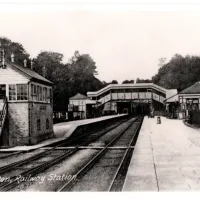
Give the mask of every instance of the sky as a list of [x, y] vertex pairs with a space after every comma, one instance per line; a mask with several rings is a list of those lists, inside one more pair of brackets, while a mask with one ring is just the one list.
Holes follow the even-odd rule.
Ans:
[[126, 79], [149, 78], [156, 74], [159, 68], [158, 64], [159, 58], [165, 57], [169, 61], [174, 54], [188, 55], [200, 55], [200, 12], [197, 10], [192, 11], [166, 10], [116, 9], [108, 8], [110, 9], [83, 9], [79, 8], [75, 9], [46, 10], [44, 9], [36, 10], [19, 9], [19, 7], [14, 7], [14, 9], [0, 10], [0, 37], [6, 37], [15, 42], [21, 43], [30, 55], [31, 57], [35, 57], [43, 50], [58, 52], [64, 54], [64, 62], [67, 62], [77, 49], [81, 54], [89, 54], [96, 63], [98, 74], [97, 79], [108, 82], [114, 80], [121, 82]]

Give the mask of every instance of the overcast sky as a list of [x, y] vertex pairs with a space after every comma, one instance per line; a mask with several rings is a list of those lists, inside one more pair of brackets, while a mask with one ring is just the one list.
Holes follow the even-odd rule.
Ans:
[[31, 56], [34, 57], [42, 50], [46, 50], [58, 52], [63, 54], [65, 63], [72, 55], [76, 49], [82, 54], [89, 53], [96, 63], [99, 74], [98, 79], [107, 81], [116, 80], [120, 82], [126, 79], [146, 78], [150, 78], [158, 71], [158, 59], [162, 57], [169, 59], [176, 53], [184, 55], [189, 54], [200, 55], [200, 11], [152, 11], [120, 10], [84, 10], [76, 9], [78, 10], [48, 11], [50, 12], [14, 12], [12, 11], [0, 12], [0, 36], [4, 36], [16, 42], [20, 42]]

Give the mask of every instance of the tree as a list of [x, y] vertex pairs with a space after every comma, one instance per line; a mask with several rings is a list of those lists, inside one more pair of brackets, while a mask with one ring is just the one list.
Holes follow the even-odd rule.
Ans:
[[[34, 66], [33, 67], [36, 72], [43, 76], [45, 75], [46, 78], [54, 82], [55, 76], [53, 78], [53, 72], [54, 72], [56, 68], [63, 66], [62, 62], [63, 56], [62, 54], [55, 52], [41, 51], [43, 52], [40, 52], [36, 58], [36, 59], [33, 60], [34, 64]], [[44, 71], [46, 72], [44, 75]]]
[[121, 83], [124, 84], [133, 84], [134, 82], [134, 80], [125, 80]]
[[86, 95], [87, 91], [94, 91], [98, 90], [103, 87], [103, 83], [96, 78], [94, 74], [97, 74], [96, 67], [95, 63], [89, 54], [81, 54], [77, 51], [75, 51], [74, 55], [70, 58], [67, 64], [62, 64], [63, 55], [59, 53], [55, 52], [51, 52], [43, 51], [38, 55], [34, 61], [34, 70], [40, 74], [44, 76], [44, 67], [46, 72], [45, 77], [50, 80], [55, 84], [53, 89], [54, 93], [54, 110], [66, 110], [69, 102], [69, 98], [73, 96], [77, 93], [81, 93]]
[[118, 81], [116, 80], [112, 80], [111, 84], [118, 84]]
[[136, 81], [136, 83], [152, 83], [152, 80], [148, 79], [141, 79], [137, 78]]
[[15, 42], [13, 42], [9, 39], [5, 37], [0, 37], [0, 40], [1, 48], [3, 48], [5, 52], [5, 59], [7, 62], [11, 62], [11, 56], [12, 52], [14, 54], [15, 62], [15, 63], [20, 65], [24, 65], [24, 61], [25, 59], [29, 62], [27, 62], [27, 66], [30, 67], [30, 62], [29, 55], [26, 51], [22, 45], [22, 44]]
[[157, 74], [156, 75], [152, 77], [152, 81], [155, 83], [168, 89], [177, 89], [180, 91], [190, 86], [196, 82], [200, 80], [200, 57], [196, 56], [190, 56], [188, 55], [184, 57], [178, 54], [175, 54], [168, 63], [167, 63], [160, 67]]

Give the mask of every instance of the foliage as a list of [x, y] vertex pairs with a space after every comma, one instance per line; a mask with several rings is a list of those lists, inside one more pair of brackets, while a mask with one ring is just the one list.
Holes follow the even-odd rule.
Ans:
[[27, 61], [27, 66], [30, 66], [30, 62], [29, 55], [25, 50], [23, 46], [19, 43], [13, 42], [7, 38], [5, 37], [0, 37], [0, 40], [1, 48], [3, 48], [5, 52], [5, 59], [7, 62], [11, 62], [11, 54], [13, 53], [15, 57], [15, 63], [21, 65], [23, 65], [25, 58], [28, 62]]
[[118, 81], [117, 80], [113, 80], [112, 79], [111, 84], [118, 84]]
[[135, 80], [129, 80], [131, 81], [127, 80], [125, 80], [121, 83], [124, 84], [131, 84], [132, 83], [133, 85], [134, 81]]
[[178, 91], [180, 91], [192, 85], [196, 82], [200, 80], [200, 57], [196, 56], [190, 56], [188, 55], [184, 57], [180, 55], [176, 54], [171, 59], [168, 63], [162, 65], [156, 75], [151, 78], [154, 83], [164, 87], [168, 89], [178, 89]]
[[38, 73], [44, 76], [48, 79], [54, 83], [54, 110], [63, 110], [67, 109], [69, 98], [73, 96], [78, 93], [85, 94], [86, 96], [87, 91], [95, 91], [103, 87], [103, 84], [94, 76], [97, 74], [95, 62], [93, 60], [88, 54], [82, 54], [81, 56], [77, 50], [67, 64], [62, 64], [63, 55], [59, 53], [53, 52], [49, 52], [45, 51], [40, 53], [34, 61], [34, 70]]
[[146, 79], [141, 79], [137, 78], [136, 81], [136, 83], [152, 83], [152, 80]]

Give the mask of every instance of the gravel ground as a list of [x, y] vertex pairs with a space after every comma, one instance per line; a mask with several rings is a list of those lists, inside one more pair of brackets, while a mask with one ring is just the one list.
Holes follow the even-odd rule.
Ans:
[[72, 191], [107, 191], [108, 187], [112, 180], [117, 169], [124, 154], [124, 150], [108, 150], [108, 151], [93, 167], [88, 173], [84, 175], [81, 179], [71, 190]]
[[97, 143], [97, 147], [99, 143], [103, 145], [101, 146], [105, 146], [110, 142], [111, 142], [112, 139], [114, 139], [115, 135], [116, 137], [118, 133], [122, 131], [130, 125], [134, 120], [135, 119], [132, 119], [130, 120], [126, 123], [124, 123], [119, 126], [115, 129], [111, 131], [97, 140], [97, 141], [93, 143], [93, 146], [96, 146]]

